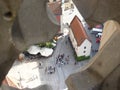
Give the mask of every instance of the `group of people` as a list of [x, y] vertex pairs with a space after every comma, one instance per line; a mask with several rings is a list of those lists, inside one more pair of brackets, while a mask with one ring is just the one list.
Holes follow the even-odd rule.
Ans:
[[59, 54], [56, 59], [56, 65], [57, 63], [60, 68], [61, 64], [63, 65], [68, 64], [69, 64], [69, 56], [67, 56], [66, 58], [64, 54]]
[[51, 74], [55, 73], [55, 67], [51, 66], [45, 68], [45, 73]]
[[56, 64], [65, 64], [64, 59], [63, 61], [64, 55], [65, 54], [59, 54], [57, 58], [56, 56]]
[[[56, 59], [56, 64], [60, 67], [62, 65], [68, 64], [69, 62], [69, 56], [66, 57], [66, 59], [64, 54], [59, 54]], [[56, 69], [55, 66], [49, 66], [45, 68], [45, 73], [50, 74], [51, 74], [55, 73]], [[64, 59], [65, 57], [65, 61]]]
[[[63, 54], [59, 54], [56, 58], [56, 63], [54, 64], [58, 65], [59, 68], [62, 64], [63, 65], [69, 64], [70, 58], [69, 60], [69, 55], [65, 57], [65, 55]], [[45, 73], [50, 74], [51, 74], [55, 73], [56, 69], [56, 67], [54, 66], [49, 66], [45, 68]], [[76, 61], [75, 60], [74, 65], [77, 65], [79, 63]]]
[[92, 52], [98, 52], [98, 49], [92, 49]]

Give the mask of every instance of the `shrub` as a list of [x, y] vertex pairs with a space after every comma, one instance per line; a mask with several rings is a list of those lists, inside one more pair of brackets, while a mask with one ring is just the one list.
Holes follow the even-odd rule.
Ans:
[[90, 56], [79, 56], [79, 57], [76, 55], [75, 54], [75, 58], [77, 61], [81, 61], [86, 60], [90, 58]]
[[46, 46], [46, 43], [41, 43], [40, 42], [39, 47], [41, 47], [41, 48]]
[[55, 47], [52, 45], [52, 41], [48, 42], [45, 42], [37, 44], [35, 45], [37, 45], [42, 48], [42, 47], [53, 48]]
[[53, 47], [52, 42], [46, 42], [46, 47], [51, 48], [55, 47], [54, 46]]

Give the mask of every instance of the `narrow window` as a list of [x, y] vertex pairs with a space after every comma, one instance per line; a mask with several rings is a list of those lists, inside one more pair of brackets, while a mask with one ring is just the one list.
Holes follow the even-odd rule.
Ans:
[[86, 53], [86, 51], [83, 51], [83, 53]]
[[86, 46], [83, 48], [86, 49]]

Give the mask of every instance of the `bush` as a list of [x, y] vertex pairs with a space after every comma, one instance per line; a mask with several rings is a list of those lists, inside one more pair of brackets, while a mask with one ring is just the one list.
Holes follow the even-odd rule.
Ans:
[[79, 56], [75, 55], [75, 59], [78, 61], [81, 61], [86, 60], [90, 58], [90, 56], [83, 56], [77, 57]]
[[46, 47], [49, 48], [53, 48], [54, 46], [53, 47], [52, 42], [46, 42]]
[[42, 43], [38, 44], [40, 46], [38, 47], [42, 47], [41, 48], [46, 46], [46, 43]]
[[53, 43], [52, 45], [53, 40], [52, 40], [48, 42], [43, 42], [38, 44], [34, 44], [37, 45], [42, 48], [45, 47], [50, 48], [54, 48]]

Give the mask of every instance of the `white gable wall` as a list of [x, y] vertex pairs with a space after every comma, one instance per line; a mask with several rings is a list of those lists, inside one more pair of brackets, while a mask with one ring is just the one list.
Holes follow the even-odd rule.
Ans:
[[[79, 46], [77, 46], [77, 43], [75, 37], [74, 39], [74, 35], [71, 29], [70, 28], [69, 35], [70, 39], [72, 43], [74, 49], [77, 55], [77, 56], [81, 56], [85, 55], [86, 56], [90, 56], [91, 50], [91, 45], [92, 45], [90, 41], [88, 39], [84, 40], [84, 42]], [[86, 49], [83, 48], [86, 47]], [[85, 51], [85, 52], [84, 53], [84, 51]]]
[[[81, 45], [81, 46], [78, 47], [76, 51], [77, 56], [81, 56], [85, 55], [86, 56], [90, 56], [91, 49], [91, 45], [92, 45], [90, 41], [87, 39], [85, 40], [84, 41]], [[85, 47], [86, 47], [86, 48], [85, 49]]]

